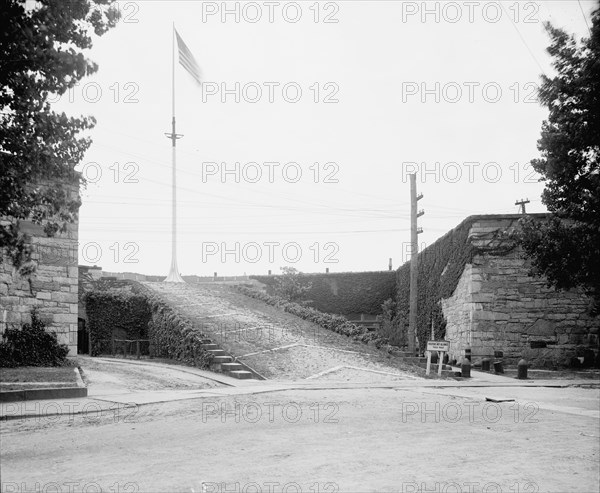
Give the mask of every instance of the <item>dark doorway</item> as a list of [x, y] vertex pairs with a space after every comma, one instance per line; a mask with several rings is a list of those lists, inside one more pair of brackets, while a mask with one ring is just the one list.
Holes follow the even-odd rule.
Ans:
[[83, 318], [78, 318], [78, 338], [77, 340], [78, 354], [89, 354], [89, 336], [88, 332], [86, 328], [86, 322]]

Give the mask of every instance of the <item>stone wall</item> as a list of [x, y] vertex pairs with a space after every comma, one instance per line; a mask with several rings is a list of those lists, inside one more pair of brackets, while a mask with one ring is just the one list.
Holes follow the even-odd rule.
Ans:
[[501, 232], [515, 230], [519, 216], [484, 216], [475, 219], [470, 226], [469, 236], [473, 245], [478, 248], [478, 252], [466, 267], [452, 296], [441, 303], [447, 323], [446, 338], [451, 341], [450, 357], [459, 360], [463, 357], [465, 344], [470, 343], [474, 362], [494, 355], [494, 351], [503, 351], [505, 359], [514, 362], [523, 357], [536, 367], [543, 367], [568, 365], [573, 357], [583, 357], [586, 351], [598, 354], [598, 334], [600, 327], [600, 317], [589, 316], [590, 300], [578, 290], [559, 291], [547, 286], [544, 278], [528, 277], [529, 264], [518, 247], [499, 253], [502, 248]]
[[24, 323], [31, 322], [31, 308], [37, 308], [41, 319], [48, 325], [48, 329], [56, 333], [59, 342], [69, 345], [69, 355], [77, 354], [78, 283], [78, 245], [77, 241], [78, 233], [77, 224], [69, 224], [66, 232], [50, 238], [45, 235], [41, 226], [28, 221], [21, 221], [20, 230], [30, 236], [31, 240], [28, 244], [31, 253], [30, 260], [36, 267], [36, 272], [29, 277], [20, 276], [7, 256], [3, 256], [0, 266], [0, 334], [9, 326], [19, 327]]

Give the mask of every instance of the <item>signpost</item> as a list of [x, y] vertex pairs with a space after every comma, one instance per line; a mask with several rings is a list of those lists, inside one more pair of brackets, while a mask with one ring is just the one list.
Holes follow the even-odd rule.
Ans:
[[438, 375], [441, 376], [442, 370], [444, 353], [446, 353], [449, 351], [450, 341], [428, 341], [426, 349], [427, 349], [427, 360], [426, 375], [430, 375], [431, 363], [431, 355], [433, 351], [438, 351]]

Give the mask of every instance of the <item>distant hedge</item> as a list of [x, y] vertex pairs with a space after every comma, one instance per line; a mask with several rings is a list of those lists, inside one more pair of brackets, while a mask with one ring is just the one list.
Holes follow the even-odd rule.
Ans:
[[245, 295], [260, 300], [268, 304], [278, 307], [287, 312], [314, 323], [326, 329], [352, 338], [366, 343], [372, 341], [376, 346], [387, 345], [387, 340], [378, 336], [375, 332], [371, 332], [348, 321], [345, 317], [321, 312], [311, 307], [306, 307], [297, 303], [291, 302], [280, 297], [271, 295], [243, 285], [239, 285], [234, 288]]
[[[395, 298], [396, 276], [395, 271], [381, 271], [377, 272], [363, 272], [303, 274], [303, 278], [311, 283], [311, 287], [304, 298], [311, 301], [311, 306], [320, 311], [333, 314], [349, 315], [367, 314], [376, 315], [381, 313], [381, 306], [388, 298]], [[267, 285], [269, 294], [273, 294], [273, 287], [278, 276], [251, 276], [251, 278]]]

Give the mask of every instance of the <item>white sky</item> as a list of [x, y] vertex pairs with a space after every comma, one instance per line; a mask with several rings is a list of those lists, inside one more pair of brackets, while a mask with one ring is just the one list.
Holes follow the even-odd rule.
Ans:
[[[97, 40], [89, 55], [101, 69], [55, 105], [72, 115], [91, 114], [99, 121], [92, 134], [94, 142], [80, 167], [92, 182], [84, 192], [80, 218], [80, 264], [98, 264], [105, 270], [167, 275], [171, 252], [171, 145], [163, 133], [171, 131], [171, 50], [173, 22], [203, 71], [204, 91], [180, 65], [176, 65], [177, 131], [186, 136], [178, 142], [178, 264], [182, 275], [234, 275], [278, 272], [280, 266], [291, 265], [304, 272], [386, 270], [390, 256], [396, 269], [406, 259], [410, 240], [408, 163], [418, 163], [418, 192], [423, 193], [420, 243], [430, 244], [471, 214], [517, 213], [516, 199], [529, 198], [528, 212], [544, 212], [539, 196], [543, 187], [526, 163], [539, 154], [535, 146], [546, 111], [530, 97], [542, 71], [552, 74], [542, 22], [548, 20], [580, 37], [587, 36], [586, 20], [597, 2], [557, 1], [514, 2], [463, 2], [403, 2], [394, 0], [318, 2], [277, 2], [269, 23], [269, 2], [225, 2], [228, 9], [240, 9], [239, 23], [233, 13], [221, 19], [222, 2], [178, 1], [120, 1], [123, 18], [116, 28]], [[208, 94], [210, 88], [233, 88], [240, 83], [240, 103], [234, 95]], [[281, 88], [288, 83], [288, 100], [302, 90], [298, 103], [286, 102]], [[241, 171], [238, 184], [233, 173], [221, 176], [224, 164], [233, 169]], [[256, 85], [263, 87], [262, 97], [254, 104]], [[278, 83], [269, 102], [268, 82]], [[258, 22], [251, 23], [259, 7], [263, 16]], [[256, 169], [263, 175], [255, 184]], [[303, 174], [294, 184], [296, 170]], [[326, 16], [338, 23], [323, 23]], [[326, 96], [339, 102], [324, 103]]]

